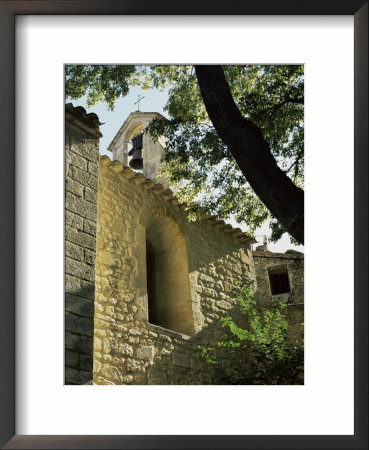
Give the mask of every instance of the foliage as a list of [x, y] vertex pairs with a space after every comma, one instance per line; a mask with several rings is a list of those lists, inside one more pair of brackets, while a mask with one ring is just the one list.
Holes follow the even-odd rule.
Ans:
[[[190, 212], [193, 218], [206, 211], [226, 220], [233, 215], [238, 223], [247, 223], [251, 233], [271, 215], [250, 187], [224, 143], [219, 138], [208, 117], [202, 100], [193, 66], [136, 66], [99, 65], [95, 66], [66, 66], [66, 95], [71, 98], [78, 98], [88, 92], [87, 107], [104, 100], [111, 110], [117, 98], [126, 95], [130, 86], [139, 86], [144, 89], [154, 88], [169, 89], [169, 96], [165, 108], [170, 120], [154, 120], [149, 127], [154, 137], [165, 136], [167, 143], [162, 174], [166, 175], [171, 183], [177, 183], [177, 197], [191, 205]], [[228, 65], [223, 68], [234, 99], [241, 113], [260, 128], [278, 164], [298, 187], [303, 187], [304, 143], [304, 88], [303, 65], [266, 65], [234, 66]], [[271, 241], [277, 241], [285, 231], [278, 221], [272, 217], [271, 226]]]
[[[304, 346], [302, 342], [291, 343], [288, 338], [288, 324], [283, 311], [287, 306], [280, 301], [272, 310], [258, 308], [253, 293], [252, 282], [245, 280], [242, 284], [238, 284], [237, 300], [247, 325], [243, 327], [236, 324], [232, 317], [228, 316], [220, 319], [225, 332], [222, 338], [218, 343], [216, 348], [201, 348], [201, 354], [208, 364], [218, 367], [219, 376], [221, 384], [303, 384], [303, 370]], [[230, 369], [226, 364], [231, 362]]]

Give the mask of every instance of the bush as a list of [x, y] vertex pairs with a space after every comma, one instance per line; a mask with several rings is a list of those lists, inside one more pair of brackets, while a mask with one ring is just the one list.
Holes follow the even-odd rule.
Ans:
[[288, 336], [288, 324], [284, 312], [286, 305], [280, 302], [270, 309], [258, 307], [254, 298], [253, 281], [245, 280], [241, 283], [236, 281], [236, 299], [239, 304], [245, 323], [244, 327], [236, 324], [233, 318], [228, 316], [220, 318], [224, 331], [224, 335], [215, 348], [201, 348], [202, 357], [211, 365], [215, 366], [220, 384], [246, 384], [269, 385], [281, 384], [285, 385], [304, 384], [304, 346], [303, 341], [290, 342]]

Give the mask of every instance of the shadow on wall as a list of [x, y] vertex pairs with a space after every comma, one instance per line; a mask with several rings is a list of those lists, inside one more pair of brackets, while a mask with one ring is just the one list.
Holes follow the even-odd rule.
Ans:
[[78, 289], [73, 289], [73, 282], [84, 282], [67, 276], [66, 283], [66, 290], [70, 292], [65, 294], [65, 384], [74, 384], [78, 385], [85, 384], [92, 384], [93, 372], [93, 344], [94, 322], [94, 286], [88, 285], [82, 287]]
[[[218, 378], [214, 368], [208, 365], [202, 358], [198, 347], [214, 347], [221, 337], [223, 332], [219, 318], [227, 314], [240, 315], [232, 294], [235, 280], [255, 277], [251, 251], [247, 248], [247, 241], [241, 239], [242, 233], [211, 217], [189, 223], [186, 215], [180, 207], [152, 192], [147, 195], [135, 187], [147, 183], [140, 177], [135, 184], [126, 183], [120, 164], [112, 165], [110, 161], [103, 160], [100, 168], [99, 203], [96, 252], [96, 287], [94, 333], [94, 384], [216, 384]], [[187, 300], [188, 288], [190, 292], [190, 309]], [[174, 308], [174, 304], [182, 305], [179, 310]]]
[[[95, 361], [95, 384], [119, 384], [156, 385], [209, 385], [224, 384], [223, 380], [230, 376], [234, 379], [238, 376], [228, 353], [227, 357], [220, 357], [221, 367], [209, 365], [201, 355], [200, 347], [214, 347], [221, 338], [224, 332], [220, 320], [208, 318], [207, 322], [200, 332], [191, 337], [148, 323], [146, 328], [123, 328], [112, 323], [110, 329], [112, 336], [102, 338], [99, 347], [104, 354], [104, 361]], [[289, 306], [287, 313], [291, 329], [291, 338], [301, 337], [303, 330], [300, 325], [303, 315], [303, 305]], [[238, 305], [234, 304], [231, 309], [222, 311], [222, 315], [230, 315], [238, 318], [238, 323], [241, 327], [246, 325]], [[246, 359], [243, 367], [245, 380], [250, 378], [252, 371], [250, 361]]]
[[[194, 337], [186, 338], [170, 335], [167, 330], [162, 330], [149, 324], [149, 330], [158, 335], [158, 340], [162, 340], [161, 332], [165, 333], [166, 337], [157, 348], [164, 348], [165, 352], [159, 350], [153, 359], [152, 364], [148, 366], [146, 381], [142, 376], [141, 381], [145, 380], [144, 384], [207, 385], [225, 384], [225, 380], [242, 380], [239, 384], [248, 384], [253, 377], [252, 355], [245, 350], [245, 359], [240, 367], [230, 359], [230, 351], [221, 352], [217, 354], [219, 365], [212, 365], [206, 362], [202, 356], [200, 347], [205, 348], [210, 347], [214, 348], [224, 333], [220, 320], [216, 320], [213, 324], [204, 328], [201, 332], [197, 333]], [[303, 305], [289, 306], [288, 316], [290, 323], [290, 335], [291, 339], [301, 338], [303, 334], [303, 329], [300, 325], [303, 315]], [[223, 311], [225, 315], [237, 317], [236, 323], [243, 328], [247, 326], [238, 305], [227, 311]], [[166, 338], [170, 336], [171, 342]]]

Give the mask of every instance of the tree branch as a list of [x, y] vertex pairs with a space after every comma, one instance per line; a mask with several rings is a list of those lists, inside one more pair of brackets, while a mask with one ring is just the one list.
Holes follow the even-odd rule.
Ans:
[[289, 178], [278, 166], [259, 128], [252, 122], [243, 117], [235, 104], [221, 66], [209, 66], [203, 65], [195, 67], [201, 93], [208, 114], [219, 136], [228, 147], [244, 175], [257, 195], [269, 210], [283, 225], [294, 238], [300, 243], [304, 242], [304, 192], [293, 184]]

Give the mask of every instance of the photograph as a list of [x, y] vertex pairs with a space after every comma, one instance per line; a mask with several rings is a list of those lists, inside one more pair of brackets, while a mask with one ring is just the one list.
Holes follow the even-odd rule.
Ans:
[[0, 449], [222, 449], [299, 450], [368, 449], [368, 63], [368, 0], [299, 0], [168, 1], [124, 0], [0, 0], [0, 99], [1, 194], [0, 409]]
[[103, 385], [302, 385], [304, 381], [304, 65], [69, 65], [65, 64], [65, 383]]

